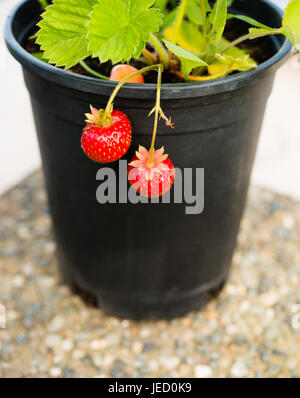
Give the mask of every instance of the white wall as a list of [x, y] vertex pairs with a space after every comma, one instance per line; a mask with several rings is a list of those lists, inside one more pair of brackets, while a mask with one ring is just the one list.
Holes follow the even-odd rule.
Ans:
[[282, 67], [277, 73], [272, 95], [269, 100], [266, 113], [255, 165], [252, 180], [256, 184], [267, 187], [275, 191], [300, 199], [300, 127], [299, 122], [300, 100], [300, 53], [292, 57], [287, 64]]
[[272, 1], [283, 8], [286, 7], [286, 6], [289, 2], [289, 0], [274, 0]]
[[[300, 131], [298, 117], [300, 106], [300, 58], [294, 58], [279, 71], [272, 96], [269, 102], [253, 176], [253, 182], [270, 188], [276, 191], [300, 198], [300, 158], [299, 154], [300, 142]], [[8, 53], [3, 41], [3, 31], [5, 19], [11, 8], [20, 0], [0, 0], [0, 112], [1, 116], [0, 129], [0, 193], [11, 187], [40, 165], [40, 160], [31, 113], [29, 99], [24, 85], [20, 66]], [[278, 4], [285, 6], [289, 0], [276, 0]]]
[[3, 34], [4, 26], [6, 18], [12, 8], [20, 0], [7, 0], [0, 2], [0, 114], [1, 118], [0, 125], [0, 193], [4, 191], [24, 178], [29, 173], [39, 167], [40, 163], [40, 159], [35, 134], [28, 95], [24, 84], [20, 66], [8, 52], [4, 43]]

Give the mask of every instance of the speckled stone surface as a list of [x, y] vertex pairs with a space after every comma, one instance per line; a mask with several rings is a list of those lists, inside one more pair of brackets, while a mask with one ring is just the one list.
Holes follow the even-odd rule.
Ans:
[[61, 284], [54, 253], [55, 245], [51, 231], [51, 225], [41, 173], [37, 172], [0, 198], [0, 305], [6, 306], [6, 329], [0, 329], [0, 377], [197, 377], [300, 377], [300, 204], [262, 189], [252, 188], [249, 197], [249, 202], [242, 226], [230, 280], [219, 296], [208, 304], [203, 311], [194, 312], [183, 318], [167, 321], [137, 323], [106, 316], [101, 310], [90, 307]]

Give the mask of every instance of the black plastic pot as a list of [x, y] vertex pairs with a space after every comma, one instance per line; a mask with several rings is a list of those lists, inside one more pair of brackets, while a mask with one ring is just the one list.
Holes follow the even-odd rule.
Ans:
[[[26, 83], [30, 93], [42, 157], [43, 167], [58, 248], [59, 264], [68, 283], [92, 294], [104, 310], [117, 316], [142, 319], [179, 316], [200, 306], [210, 292], [219, 288], [228, 276], [244, 206], [266, 102], [271, 90], [276, 69], [281, 65], [291, 49], [291, 44], [280, 35], [269, 40], [274, 56], [254, 70], [207, 83], [164, 85], [162, 92], [162, 105], [166, 115], [171, 115], [176, 127], [173, 131], [161, 123], [156, 147], [165, 146], [174, 164], [181, 168], [205, 168], [205, 211], [198, 215], [185, 215], [185, 204], [112, 204], [100, 205], [96, 200], [96, 174], [101, 166], [90, 161], [81, 151], [80, 142], [84, 114], [91, 105], [104, 107], [115, 83], [73, 74], [53, 67], [36, 59], [26, 52], [20, 44], [34, 23], [39, 11], [38, 1], [30, 0], [20, 4], [8, 19], [6, 27], [6, 42], [12, 54], [22, 64]], [[139, 144], [149, 147], [153, 121], [146, 118], [154, 103], [156, 85], [128, 85], [121, 90], [114, 107], [123, 110], [131, 119], [133, 127], [133, 142], [126, 159], [131, 159]], [[235, 0], [235, 9], [271, 26], [281, 26], [281, 11], [270, 2], [261, 0], [241, 1]], [[118, 164], [112, 164], [113, 168], [118, 172]]]

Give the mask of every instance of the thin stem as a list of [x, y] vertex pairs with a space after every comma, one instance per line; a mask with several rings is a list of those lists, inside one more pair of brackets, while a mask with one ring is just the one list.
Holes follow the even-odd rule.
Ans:
[[201, 2], [201, 7], [203, 19], [203, 26], [202, 30], [203, 36], [204, 52], [206, 52], [207, 46], [207, 42], [206, 38], [207, 32], [207, 23], [206, 18], [207, 16], [205, 4], [205, 0], [200, 0]]
[[251, 38], [251, 34], [249, 33], [238, 38], [232, 42], [230, 43], [221, 50], [220, 53], [221, 54], [225, 53], [225, 52], [231, 48], [236, 46], [244, 41], [252, 39]]
[[244, 35], [230, 43], [222, 49], [219, 53], [219, 54], [223, 54], [224, 53], [229, 49], [236, 46], [241, 43], [247, 40], [252, 40], [256, 38], [263, 37], [268, 35], [277, 34], [282, 34], [282, 29], [276, 29], [272, 30], [265, 30], [257, 31], [257, 33], [249, 33], [245, 35]]
[[183, 19], [184, 18], [187, 5], [187, 0], [182, 0], [180, 5], [178, 15], [175, 26], [172, 41], [175, 45], [177, 43], [178, 37], [182, 23]]
[[156, 63], [157, 62], [157, 58], [152, 53], [146, 49], [145, 48], [142, 52], [142, 54], [145, 59], [149, 65], [152, 65]]
[[157, 132], [158, 122], [160, 112], [161, 108], [160, 104], [161, 96], [161, 84], [162, 78], [163, 66], [159, 65], [158, 71], [157, 88], [156, 96], [155, 115], [153, 131], [151, 146], [150, 150], [149, 163], [150, 167], [152, 164], [152, 159], [155, 148], [154, 146]]
[[121, 88], [127, 81], [136, 76], [142, 74], [151, 70], [158, 69], [162, 68], [162, 65], [158, 64], [156, 65], [154, 65], [148, 66], [140, 70], [129, 75], [121, 81], [117, 85], [112, 93], [110, 98], [105, 109], [105, 113], [106, 115], [110, 113], [111, 111], [112, 105], [115, 98]]
[[97, 72], [90, 68], [84, 61], [80, 61], [79, 63], [83, 69], [84, 69], [89, 73], [94, 76], [105, 80], [109, 80], [109, 78], [108, 77]]
[[169, 65], [169, 59], [168, 54], [165, 49], [163, 45], [157, 37], [152, 33], [151, 34], [150, 39], [150, 43], [151, 43], [158, 53], [161, 60], [165, 68], [168, 69]]
[[137, 58], [133, 58], [133, 60], [135, 60], [144, 64], [149, 65], [149, 62], [143, 57], [139, 57]]

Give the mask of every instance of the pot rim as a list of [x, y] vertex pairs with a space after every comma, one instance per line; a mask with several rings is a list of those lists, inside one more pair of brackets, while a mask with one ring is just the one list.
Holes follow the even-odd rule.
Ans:
[[[24, 0], [14, 7], [7, 19], [5, 27], [5, 40], [8, 48], [11, 53], [24, 67], [46, 79], [67, 87], [77, 90], [95, 94], [109, 94], [117, 83], [113, 81], [109, 81], [82, 75], [67, 71], [48, 64], [35, 58], [22, 47], [15, 36], [13, 30], [13, 25], [18, 13], [30, 0]], [[162, 83], [162, 99], [169, 99], [190, 98], [199, 97], [233, 91], [245, 86], [250, 85], [270, 72], [281, 65], [290, 52], [292, 45], [290, 41], [286, 38], [277, 52], [269, 59], [259, 65], [254, 69], [211, 81], [203, 82], [171, 83]], [[136, 98], [148, 98], [155, 95], [156, 91], [156, 84], [150, 83], [139, 84], [127, 83], [119, 92], [119, 97]], [[283, 15], [283, 10], [269, 0], [258, 0], [272, 8], [281, 16]]]

